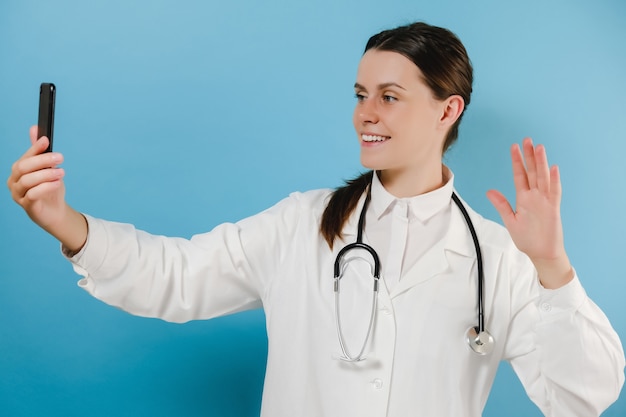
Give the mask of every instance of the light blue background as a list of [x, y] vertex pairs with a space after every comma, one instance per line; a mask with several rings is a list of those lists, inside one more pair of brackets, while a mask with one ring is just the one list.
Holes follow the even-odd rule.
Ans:
[[[623, 182], [626, 177], [626, 125], [623, 108], [626, 95], [626, 1], [382, 1], [378, 0], [258, 1], [3, 0], [0, 8], [0, 166], [6, 179], [12, 162], [28, 148], [27, 128], [36, 122], [39, 82], [57, 83], [56, 150], [64, 152], [69, 202], [81, 211], [113, 220], [129, 222], [154, 233], [189, 237], [225, 221], [234, 221], [272, 205], [292, 191], [335, 186], [360, 171], [357, 143], [351, 124], [355, 70], [366, 39], [376, 31], [419, 19], [453, 29], [464, 42], [475, 65], [475, 93], [463, 123], [459, 143], [447, 156], [461, 194], [483, 215], [499, 220], [483, 193], [493, 187], [513, 196], [508, 151], [510, 144], [528, 135], [547, 145], [551, 162], [560, 164], [563, 180], [563, 216], [567, 248], [588, 293], [604, 310], [624, 341], [626, 337], [624, 255], [626, 247]], [[257, 311], [209, 321], [177, 325], [133, 317], [94, 300], [76, 286], [77, 277], [59, 254], [57, 243], [31, 223], [5, 190], [0, 195], [0, 414], [4, 416], [255, 416], [259, 411], [266, 350], [263, 314]], [[506, 364], [500, 370], [484, 416], [540, 416]], [[605, 415], [626, 416], [625, 395]]]

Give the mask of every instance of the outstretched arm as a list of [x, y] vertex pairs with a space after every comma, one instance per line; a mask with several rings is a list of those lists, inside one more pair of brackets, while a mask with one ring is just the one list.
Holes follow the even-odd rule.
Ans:
[[548, 165], [546, 150], [543, 145], [534, 146], [531, 138], [525, 138], [522, 145], [523, 153], [518, 144], [512, 145], [511, 154], [514, 183], [516, 191], [515, 210], [503, 194], [496, 190], [487, 191], [487, 196], [500, 215], [516, 246], [530, 258], [536, 268], [540, 281], [545, 288], [556, 289], [570, 282], [574, 278], [574, 273], [565, 250], [560, 212], [561, 192], [561, 185], [558, 167]]

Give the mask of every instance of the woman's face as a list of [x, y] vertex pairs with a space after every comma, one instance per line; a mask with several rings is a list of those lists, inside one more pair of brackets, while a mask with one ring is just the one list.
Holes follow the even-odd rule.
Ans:
[[435, 98], [430, 89], [425, 83], [420, 69], [411, 61], [399, 53], [372, 49], [364, 54], [359, 64], [355, 86], [357, 101], [353, 117], [353, 122], [361, 147], [361, 162], [366, 168], [401, 173], [406, 171], [418, 173], [425, 169], [434, 169], [441, 170], [442, 146], [449, 126], [442, 124], [446, 103]]

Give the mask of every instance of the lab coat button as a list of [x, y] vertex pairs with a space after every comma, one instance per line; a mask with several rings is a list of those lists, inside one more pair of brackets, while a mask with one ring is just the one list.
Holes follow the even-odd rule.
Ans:
[[379, 390], [383, 388], [383, 382], [380, 378], [376, 378], [371, 382], [374, 388], [374, 389]]
[[391, 310], [388, 307], [384, 306], [380, 309], [381, 312], [386, 315], [390, 315], [391, 314]]
[[541, 309], [545, 312], [550, 312], [552, 308], [552, 306], [548, 303], [544, 303], [541, 305]]

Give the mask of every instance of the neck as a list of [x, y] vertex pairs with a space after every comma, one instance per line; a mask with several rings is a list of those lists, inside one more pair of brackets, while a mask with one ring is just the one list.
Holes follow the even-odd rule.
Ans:
[[439, 162], [437, 167], [430, 167], [429, 169], [407, 170], [395, 170], [391, 169], [379, 171], [379, 178], [382, 184], [389, 193], [398, 198], [412, 197], [426, 193], [437, 189], [443, 186], [445, 182], [442, 165]]

